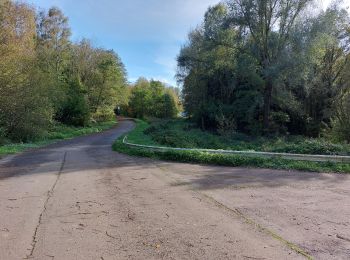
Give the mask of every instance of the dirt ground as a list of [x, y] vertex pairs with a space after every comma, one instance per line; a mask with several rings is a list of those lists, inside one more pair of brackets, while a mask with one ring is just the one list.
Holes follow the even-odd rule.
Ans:
[[62, 142], [40, 149], [0, 160], [0, 259], [56, 259], [102, 260], [115, 259], [306, 259], [310, 257], [317, 259], [350, 259], [350, 175], [323, 174], [208, 166], [163, 162], [118, 154], [111, 150], [111, 144], [119, 136], [133, 128], [133, 122], [123, 121], [116, 128], [106, 132]]

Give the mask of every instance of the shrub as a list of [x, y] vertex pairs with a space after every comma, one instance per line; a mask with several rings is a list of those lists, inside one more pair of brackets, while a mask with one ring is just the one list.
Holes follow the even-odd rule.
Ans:
[[98, 122], [104, 122], [113, 120], [115, 118], [115, 114], [112, 108], [104, 107], [106, 108], [101, 108], [96, 111], [92, 116], [93, 121]]
[[235, 132], [237, 127], [236, 128], [236, 123], [233, 116], [232, 115], [228, 117], [222, 114], [218, 116], [216, 116], [217, 126], [217, 131], [220, 135], [228, 137], [232, 136]]
[[316, 139], [299, 136], [275, 137], [253, 137], [237, 132], [230, 135], [221, 136], [209, 131], [202, 131], [201, 129], [195, 128], [193, 124], [186, 120], [169, 120], [153, 123], [147, 127], [146, 125], [142, 132], [143, 136], [137, 139], [147, 138], [151, 138], [153, 142], [164, 146], [190, 148], [226, 149], [237, 150], [248, 150], [272, 152], [309, 154], [342, 155], [350, 155], [350, 145], [335, 143], [320, 138]]
[[333, 121], [333, 138], [338, 141], [345, 141], [349, 143], [350, 143], [350, 92], [349, 92], [339, 99], [339, 102], [337, 103], [336, 116]]
[[86, 98], [83, 93], [81, 83], [77, 80], [73, 80], [69, 85], [69, 89], [67, 98], [64, 104], [57, 117], [58, 121], [69, 125], [78, 126], [85, 126], [89, 123], [90, 119], [90, 115], [89, 108]]
[[7, 140], [4, 128], [1, 128], [0, 126], [0, 146], [6, 144], [7, 142]]

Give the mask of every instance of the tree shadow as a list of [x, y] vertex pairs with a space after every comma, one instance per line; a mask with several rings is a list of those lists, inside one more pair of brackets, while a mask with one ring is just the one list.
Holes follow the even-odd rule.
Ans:
[[195, 173], [186, 174], [186, 171], [181, 172], [177, 170], [173, 171], [179, 175], [181, 180], [173, 185], [180, 186], [191, 186], [196, 189], [201, 190], [207, 190], [227, 188], [240, 189], [251, 187], [274, 187], [285, 186], [302, 185], [306, 186], [311, 182], [320, 182], [328, 186], [340, 184], [350, 180], [350, 175], [342, 174], [317, 173], [313, 172], [293, 171], [267, 169], [243, 168], [212, 166], [206, 166], [202, 165], [197, 168]]
[[[17, 155], [3, 158], [0, 162], [0, 180], [9, 178], [35, 174], [50, 174], [59, 172], [63, 163], [63, 159], [66, 158], [62, 173], [66, 174], [72, 172], [108, 168], [114, 167], [123, 163], [116, 155], [117, 153], [113, 152], [111, 145], [121, 135], [133, 129], [134, 123], [130, 121], [122, 121], [114, 128], [101, 133], [92, 134], [87, 136], [78, 137], [73, 139], [61, 141], [42, 148], [32, 149]], [[125, 160], [124, 164], [129, 164]]]

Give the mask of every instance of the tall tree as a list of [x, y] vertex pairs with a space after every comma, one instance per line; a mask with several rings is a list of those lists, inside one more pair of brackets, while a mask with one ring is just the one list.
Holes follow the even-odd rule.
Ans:
[[270, 123], [272, 96], [276, 76], [280, 71], [279, 60], [288, 42], [291, 31], [297, 18], [312, 0], [232, 0], [227, 2], [231, 9], [232, 15], [231, 19], [234, 25], [240, 26], [243, 30], [248, 32], [256, 48], [256, 53], [263, 70], [265, 82], [264, 93], [264, 101], [263, 122], [265, 131], [268, 131]]
[[222, 3], [208, 9], [203, 24], [196, 29], [190, 32], [188, 43], [182, 48], [178, 58], [178, 72], [177, 77], [180, 83], [183, 83], [183, 94], [185, 110], [199, 123], [203, 129], [215, 126], [215, 111], [220, 110], [220, 107], [231, 104], [235, 86], [234, 75], [236, 64], [236, 56], [239, 48], [235, 45], [237, 36], [236, 31], [226, 26], [226, 22], [228, 14], [227, 6]]
[[48, 12], [42, 11], [40, 12], [37, 19], [37, 29], [38, 45], [39, 49], [42, 53], [42, 56], [44, 69], [49, 69], [53, 70], [58, 77], [63, 72], [65, 64], [69, 54], [70, 41], [71, 31], [68, 22], [68, 18], [64, 16], [61, 10], [55, 7], [51, 7]]
[[47, 128], [52, 116], [52, 111], [50, 103], [47, 97], [48, 93], [45, 85], [44, 78], [37, 66], [36, 62], [35, 41], [35, 11], [29, 6], [23, 3], [6, 1], [0, 4], [0, 105], [0, 128], [2, 128], [6, 136], [16, 140], [24, 141], [42, 134]]

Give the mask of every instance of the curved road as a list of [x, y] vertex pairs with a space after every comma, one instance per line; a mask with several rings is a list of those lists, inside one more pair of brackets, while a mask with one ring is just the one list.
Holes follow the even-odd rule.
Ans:
[[0, 259], [64, 259], [94, 260], [121, 259], [306, 259], [296, 251], [301, 250], [318, 259], [350, 259], [350, 178], [346, 175], [334, 175], [207, 166], [164, 162], [122, 155], [111, 151], [111, 144], [119, 136], [133, 128], [133, 122], [123, 120], [116, 128], [99, 134], [78, 138], [0, 160]]

